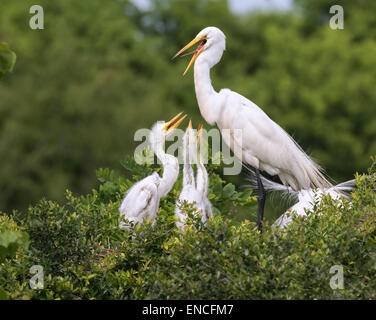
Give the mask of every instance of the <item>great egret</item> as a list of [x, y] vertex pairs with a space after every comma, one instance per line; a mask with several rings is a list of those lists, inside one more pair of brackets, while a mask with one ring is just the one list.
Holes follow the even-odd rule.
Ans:
[[[278, 175], [284, 185], [290, 186], [295, 191], [316, 187], [321, 188], [330, 188], [331, 184], [327, 180], [319, 167], [280, 126], [268, 117], [265, 112], [252, 102], [241, 95], [229, 89], [223, 89], [217, 92], [213, 88], [210, 77], [210, 69], [219, 62], [225, 49], [225, 36], [222, 31], [215, 27], [207, 27], [198, 33], [196, 37], [176, 54], [173, 58], [178, 56], [193, 45], [199, 43], [197, 49], [192, 52], [193, 56], [184, 73], [185, 74], [194, 62], [194, 80], [196, 96], [201, 114], [206, 121], [211, 125], [217, 124], [226, 143], [243, 162], [253, 167], [258, 178], [258, 229], [261, 230], [266, 193], [263, 187], [259, 170], [263, 170], [272, 176]], [[226, 129], [241, 129], [242, 139], [233, 134], [229, 136], [222, 133]], [[234, 145], [240, 147], [234, 149]], [[238, 148], [241, 152], [236, 152]]]
[[[160, 198], [166, 196], [173, 186], [179, 174], [179, 166], [177, 158], [164, 152], [165, 140], [183, 120], [186, 116], [180, 117], [182, 113], [180, 113], [168, 122], [160, 121], [154, 124], [149, 136], [149, 140], [152, 149], [158, 158], [162, 162], [163, 168], [163, 173], [162, 178], [155, 172], [151, 175], [136, 183], [126, 194], [119, 209], [121, 220], [126, 219], [130, 222], [136, 223], [140, 223], [149, 218], [154, 223], [159, 206]], [[130, 229], [129, 225], [124, 221], [120, 221], [119, 228], [125, 230]]]
[[[212, 216], [211, 205], [207, 198], [208, 188], [208, 178], [206, 170], [200, 159], [199, 151], [200, 138], [202, 131], [202, 126], [200, 126], [196, 137], [190, 120], [189, 124], [183, 138], [183, 153], [184, 157], [183, 178], [183, 186], [179, 198], [176, 203], [175, 210], [176, 224], [183, 232], [185, 227], [185, 221], [187, 217], [182, 207], [184, 203], [193, 205], [193, 209], [201, 216], [201, 221], [205, 222]], [[196, 180], [195, 178], [193, 169], [191, 163], [192, 158], [196, 161], [197, 168]]]
[[[320, 204], [323, 198], [324, 197], [329, 194], [333, 200], [339, 200], [342, 198], [349, 198], [348, 193], [354, 189], [355, 185], [355, 180], [353, 179], [336, 185], [330, 188], [324, 189], [311, 189], [295, 191], [291, 188], [272, 181], [261, 175], [260, 177], [263, 183], [266, 192], [274, 192], [278, 191], [282, 192], [289, 197], [297, 201], [296, 203], [277, 219], [273, 225], [280, 228], [284, 228], [289, 225], [292, 221], [294, 214], [303, 217], [307, 216], [307, 211], [311, 211], [314, 207], [315, 204]], [[257, 188], [257, 179], [254, 173], [251, 171], [248, 179], [251, 183], [251, 188]]]

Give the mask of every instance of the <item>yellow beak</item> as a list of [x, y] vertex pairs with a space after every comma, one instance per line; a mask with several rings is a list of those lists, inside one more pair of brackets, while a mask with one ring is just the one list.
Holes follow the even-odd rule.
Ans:
[[[185, 115], [179, 119], [183, 112], [180, 112], [179, 114], [174, 117], [168, 122], [165, 125], [165, 130], [168, 131], [172, 131], [179, 126], [182, 121], [184, 120], [187, 115]], [[177, 120], [179, 121], [176, 121]]]
[[202, 124], [199, 124], [198, 128], [198, 132], [197, 135], [199, 141], [200, 139], [202, 134], [203, 126]]
[[[178, 52], [174, 55], [172, 59], [176, 58], [178, 56], [191, 47], [195, 44], [206, 39], [206, 36], [203, 35], [194, 39]], [[203, 50], [204, 49], [204, 45], [203, 45], [191, 53], [193, 53], [193, 56], [189, 63], [189, 64], [183, 74], [184, 75], [186, 74], [189, 69]]]
[[200, 141], [202, 133], [203, 128], [202, 124], [199, 124], [197, 131], [198, 131], [197, 136], [197, 152], [198, 162], [201, 166], [202, 165], [201, 162], [201, 145]]

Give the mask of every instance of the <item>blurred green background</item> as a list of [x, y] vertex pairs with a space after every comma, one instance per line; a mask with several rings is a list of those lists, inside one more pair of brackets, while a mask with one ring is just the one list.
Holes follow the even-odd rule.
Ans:
[[[204, 27], [214, 25], [223, 30], [227, 37], [227, 49], [220, 63], [212, 71], [213, 86], [217, 89], [228, 87], [252, 100], [293, 136], [306, 151], [325, 167], [329, 176], [338, 181], [351, 179], [354, 173], [364, 171], [370, 163], [370, 156], [376, 153], [376, 88], [376, 2], [361, 0], [295, 0], [289, 10], [233, 11], [226, 0], [145, 0], [148, 5], [141, 7], [128, 0], [56, 0], [52, 1], [2, 0], [0, 4], [0, 41], [6, 41], [17, 54], [17, 62], [12, 74], [6, 75], [0, 83], [0, 210], [23, 209], [43, 197], [62, 200], [66, 187], [77, 193], [86, 193], [96, 186], [95, 168], [110, 167], [124, 174], [119, 161], [127, 154], [132, 154], [137, 145], [133, 140], [134, 132], [139, 128], [149, 127], [157, 120], [168, 119], [183, 110], [191, 116], [195, 125], [202, 121], [195, 97], [192, 71], [181, 77], [189, 59], [170, 60], [173, 54], [190, 40]], [[329, 7], [334, 4], [342, 5], [345, 12], [344, 30], [329, 29]], [[30, 8], [34, 3], [44, 7], [45, 30], [31, 30], [29, 26]]]

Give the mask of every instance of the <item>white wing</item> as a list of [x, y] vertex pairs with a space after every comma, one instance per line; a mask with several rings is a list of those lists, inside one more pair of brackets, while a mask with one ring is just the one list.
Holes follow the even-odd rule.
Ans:
[[[288, 226], [292, 222], [292, 218], [294, 214], [296, 214], [303, 217], [307, 215], [306, 212], [312, 210], [314, 206], [315, 202], [321, 203], [322, 199], [325, 195], [330, 194], [331, 198], [337, 201], [343, 198], [349, 198], [348, 192], [349, 192], [355, 188], [354, 180], [349, 180], [351, 181], [344, 182], [324, 191], [320, 190], [313, 191], [312, 189], [308, 190], [303, 190], [299, 192], [299, 201], [282, 215], [278, 218], [274, 224], [275, 226], [279, 226], [281, 228]], [[341, 206], [340, 201], [336, 206]]]
[[321, 172], [321, 168], [309, 158], [292, 138], [277, 124], [267, 116], [265, 112], [252, 102], [244, 97], [234, 92], [227, 89], [220, 92], [225, 102], [224, 109], [220, 118], [217, 122], [220, 129], [241, 129], [242, 133], [242, 140], [237, 139], [236, 143], [242, 147], [242, 160], [254, 167], [264, 170], [272, 175], [278, 175], [283, 183], [290, 186], [295, 190], [306, 189], [312, 187], [327, 188], [332, 186], [325, 178]]
[[[149, 218], [154, 221], [159, 206], [158, 185], [158, 181], [156, 181], [156, 177], [153, 173], [153, 175], [146, 178], [140, 181], [133, 186], [127, 193], [119, 209], [120, 217], [123, 217], [128, 220], [136, 223], [141, 222], [145, 219]], [[122, 220], [118, 226], [122, 229], [128, 229], [128, 224], [127, 226]]]

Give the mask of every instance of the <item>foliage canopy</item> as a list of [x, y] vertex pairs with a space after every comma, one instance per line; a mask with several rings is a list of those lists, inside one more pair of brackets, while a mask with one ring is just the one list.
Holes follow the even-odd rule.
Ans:
[[[193, 218], [186, 234], [181, 234], [174, 224], [174, 212], [175, 196], [178, 192], [181, 177], [168, 196], [162, 200], [155, 228], [148, 223], [138, 226], [131, 232], [118, 229], [118, 207], [124, 192], [133, 185], [132, 181], [107, 169], [97, 171], [101, 185], [86, 196], [75, 197], [67, 190], [65, 203], [61, 204], [43, 199], [25, 213], [14, 212], [11, 218], [0, 216], [0, 230], [6, 228], [12, 232], [27, 232], [30, 238], [30, 246], [20, 246], [15, 255], [0, 258], [0, 290], [5, 298], [20, 299], [235, 299], [373, 299], [376, 294], [375, 278], [376, 274], [376, 224], [376, 162], [367, 174], [356, 176], [357, 189], [352, 193], [352, 200], [335, 201], [328, 197], [302, 220], [296, 217], [288, 229], [275, 230], [267, 222], [262, 235], [257, 231], [255, 223], [248, 220], [234, 224], [228, 213], [227, 203], [231, 202], [237, 206], [253, 206], [256, 200], [245, 191], [239, 192], [229, 187], [233, 191], [219, 192], [217, 184], [227, 185], [215, 172], [215, 167], [211, 168], [210, 194], [215, 194], [211, 201], [216, 208], [215, 216], [205, 226]], [[28, 285], [29, 267], [35, 264], [43, 266], [45, 275], [44, 281], [45, 287], [41, 290], [31, 290]], [[333, 290], [330, 286], [330, 269], [336, 265], [342, 266], [344, 271], [344, 289]], [[128, 161], [137, 180], [152, 168], [138, 166]]]

